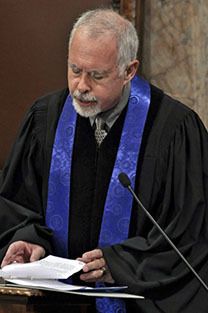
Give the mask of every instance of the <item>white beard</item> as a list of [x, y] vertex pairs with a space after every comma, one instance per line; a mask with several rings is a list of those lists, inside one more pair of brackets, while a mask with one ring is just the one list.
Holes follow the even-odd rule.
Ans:
[[97, 103], [93, 103], [92, 105], [85, 107], [81, 106], [73, 97], [73, 99], [72, 103], [74, 108], [77, 113], [83, 117], [91, 117], [96, 115], [102, 112], [102, 110], [99, 104]]

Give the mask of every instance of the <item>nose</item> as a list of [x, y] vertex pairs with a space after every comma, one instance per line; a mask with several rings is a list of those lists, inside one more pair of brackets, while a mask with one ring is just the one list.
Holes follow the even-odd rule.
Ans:
[[80, 76], [79, 79], [78, 83], [77, 88], [81, 93], [89, 92], [91, 89], [90, 80], [88, 76], [88, 74], [83, 72]]

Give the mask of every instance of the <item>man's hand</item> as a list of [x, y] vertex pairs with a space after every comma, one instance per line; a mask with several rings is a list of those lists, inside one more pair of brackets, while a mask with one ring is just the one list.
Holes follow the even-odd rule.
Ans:
[[45, 250], [42, 246], [23, 241], [17, 241], [12, 243], [9, 247], [1, 264], [1, 267], [10, 264], [14, 262], [20, 263], [24, 263], [36, 261], [45, 256]]
[[83, 254], [81, 258], [77, 258], [80, 260], [86, 263], [83, 268], [83, 271], [85, 273], [80, 275], [80, 279], [86, 282], [101, 282], [114, 283], [114, 279], [112, 277], [108, 267], [104, 258], [102, 250], [98, 249], [97, 249], [90, 251]]

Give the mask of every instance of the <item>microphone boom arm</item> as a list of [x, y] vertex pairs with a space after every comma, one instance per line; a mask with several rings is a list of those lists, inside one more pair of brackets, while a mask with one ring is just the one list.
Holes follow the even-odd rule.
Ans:
[[198, 274], [187, 260], [175, 245], [168, 236], [163, 230], [160, 226], [155, 220], [152, 216], [147, 210], [142, 203], [135, 193], [131, 186], [130, 180], [129, 180], [128, 176], [124, 173], [120, 173], [118, 177], [120, 182], [123, 186], [124, 187], [128, 189], [133, 196], [134, 198], [142, 209], [152, 222], [157, 228], [163, 236], [168, 242], [172, 247], [174, 250], [183, 261], [189, 269], [199, 281], [206, 291], [208, 291], [208, 287], [206, 284]]

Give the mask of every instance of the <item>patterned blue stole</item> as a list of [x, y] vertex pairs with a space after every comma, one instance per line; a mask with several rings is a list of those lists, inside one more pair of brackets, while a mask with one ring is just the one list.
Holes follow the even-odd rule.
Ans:
[[[133, 186], [135, 185], [135, 180], [137, 165], [142, 137], [150, 102], [150, 87], [148, 83], [139, 77], [135, 77], [131, 83], [131, 90], [128, 107], [115, 163], [106, 199], [99, 238], [99, 247], [120, 243], [128, 238], [129, 227], [131, 215], [132, 201], [132, 197], [128, 191], [121, 186], [118, 180], [118, 174], [121, 172], [126, 172], [130, 178]], [[72, 105], [72, 99], [68, 95], [59, 119], [53, 147], [48, 186], [48, 198], [46, 214], [46, 225], [53, 230], [54, 248], [57, 256], [68, 257], [68, 235], [69, 219], [70, 197], [70, 177], [72, 161], [72, 156], [77, 115]], [[122, 300], [111, 298], [97, 298], [96, 303], [97, 311], [101, 313], [126, 312], [125, 308], [125, 304]]]

